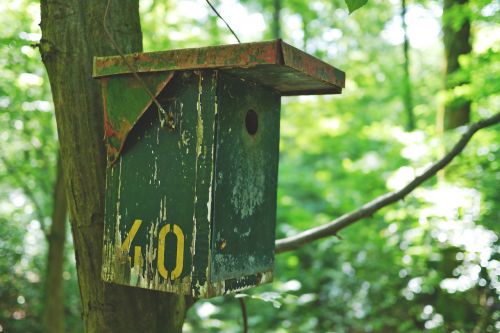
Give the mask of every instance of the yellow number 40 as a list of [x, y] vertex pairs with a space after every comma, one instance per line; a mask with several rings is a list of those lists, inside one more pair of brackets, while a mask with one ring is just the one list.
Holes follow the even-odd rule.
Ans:
[[[158, 255], [157, 266], [159, 274], [165, 279], [173, 280], [180, 277], [183, 269], [184, 257], [184, 242], [185, 238], [182, 230], [177, 224], [167, 224], [160, 229], [158, 239]], [[176, 264], [173, 270], [170, 273], [165, 266], [165, 240], [168, 233], [172, 232], [175, 236], [177, 241], [176, 250]], [[136, 219], [120, 248], [124, 252], [129, 252], [131, 244], [137, 233], [142, 223], [142, 220]], [[141, 256], [142, 250], [141, 246], [134, 246], [134, 266], [139, 267], [142, 255]]]

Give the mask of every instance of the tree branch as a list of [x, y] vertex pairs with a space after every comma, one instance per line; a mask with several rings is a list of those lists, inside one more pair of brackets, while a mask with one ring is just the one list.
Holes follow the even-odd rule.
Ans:
[[275, 248], [275, 253], [281, 253], [294, 250], [306, 244], [319, 239], [334, 235], [342, 229], [364, 218], [369, 217], [379, 210], [402, 199], [423, 183], [449, 164], [455, 157], [461, 153], [475, 133], [481, 129], [500, 123], [500, 112], [491, 117], [470, 125], [460, 139], [450, 151], [442, 158], [427, 168], [425, 172], [415, 178], [400, 190], [382, 195], [364, 205], [360, 208], [352, 212], [345, 214], [338, 218], [324, 225], [312, 228], [293, 236], [277, 240]]
[[243, 333], [248, 333], [248, 323], [247, 310], [244, 298], [238, 298], [238, 301], [239, 299], [242, 314], [243, 322]]

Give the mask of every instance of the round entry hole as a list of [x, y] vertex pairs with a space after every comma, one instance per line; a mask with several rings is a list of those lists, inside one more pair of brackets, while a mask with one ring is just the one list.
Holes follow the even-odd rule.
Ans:
[[255, 135], [258, 129], [258, 116], [256, 112], [251, 109], [247, 111], [247, 112], [245, 120], [245, 123], [247, 131], [250, 135]]

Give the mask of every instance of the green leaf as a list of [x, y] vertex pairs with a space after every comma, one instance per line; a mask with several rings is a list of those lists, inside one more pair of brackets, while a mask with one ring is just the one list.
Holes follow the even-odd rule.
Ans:
[[257, 294], [252, 296], [253, 299], [257, 299], [262, 301], [271, 303], [272, 304], [274, 308], [280, 308], [282, 304], [281, 301], [283, 298], [280, 293], [274, 292], [262, 292], [264, 293]]
[[345, 0], [345, 4], [346, 3], [350, 14], [354, 12], [356, 10], [365, 5], [368, 1], [369, 0]]

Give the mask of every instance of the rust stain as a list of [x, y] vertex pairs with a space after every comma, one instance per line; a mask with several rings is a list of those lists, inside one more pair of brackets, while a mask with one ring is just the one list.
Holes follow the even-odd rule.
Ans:
[[[252, 43], [235, 44], [145, 53], [136, 53], [125, 56], [139, 72], [146, 73], [168, 71], [212, 69], [221, 69], [233, 72], [243, 78], [249, 79], [274, 89], [286, 96], [293, 95], [328, 94], [339, 94], [345, 85], [345, 73], [326, 63], [278, 39], [273, 41]], [[121, 58], [116, 55], [111, 57], [94, 58], [94, 77], [105, 77], [120, 74], [126, 74], [130, 72], [128, 68]]]
[[[121, 116], [118, 123], [113, 123], [110, 118], [108, 113], [108, 109], [106, 106], [108, 102], [107, 97], [107, 82], [103, 87], [103, 95], [105, 107], [104, 112], [104, 120], [105, 136], [107, 140], [108, 161], [111, 163], [115, 162], [123, 149], [127, 137], [130, 131], [149, 108], [153, 102], [153, 100], [149, 99], [145, 106], [139, 111], [134, 119], [128, 119], [124, 116]], [[171, 72], [168, 76], [155, 87], [154, 92], [155, 96], [158, 96], [161, 91], [166, 87], [171, 80], [175, 72]], [[126, 82], [131, 88], [142, 89], [142, 84], [135, 79], [132, 78]], [[117, 143], [115, 143], [113, 139], [116, 139]]]
[[103, 78], [101, 82], [103, 94], [103, 109], [105, 138], [110, 137], [116, 136], [117, 132], [114, 130], [112, 125], [109, 119], [108, 113], [108, 109], [107, 105], [108, 101], [107, 91], [108, 83], [109, 78]]
[[114, 130], [111, 123], [108, 118], [107, 110], [105, 108], [104, 113], [104, 120], [105, 136], [108, 137], [113, 137], [117, 136], [118, 133], [115, 131]]
[[332, 83], [341, 88], [345, 88], [345, 74], [341, 71], [314, 57], [310, 56], [306, 53], [290, 45], [283, 43], [282, 46], [284, 61], [285, 65], [289, 66], [311, 77], [316, 78], [328, 83]]

